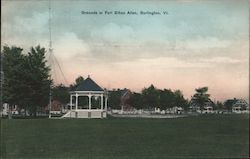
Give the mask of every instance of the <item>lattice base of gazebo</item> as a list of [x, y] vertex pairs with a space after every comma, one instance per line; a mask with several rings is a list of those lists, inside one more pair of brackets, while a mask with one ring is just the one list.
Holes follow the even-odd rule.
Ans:
[[73, 110], [71, 111], [70, 111], [63, 116], [63, 118], [106, 118], [107, 116], [107, 115], [106, 111], [102, 110]]

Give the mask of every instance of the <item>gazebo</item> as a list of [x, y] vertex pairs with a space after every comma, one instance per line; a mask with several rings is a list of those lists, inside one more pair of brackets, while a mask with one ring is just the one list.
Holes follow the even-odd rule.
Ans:
[[[106, 118], [107, 116], [107, 104], [108, 96], [106, 91], [105, 91], [88, 76], [88, 78], [81, 83], [75, 90], [70, 92], [70, 111], [62, 117], [79, 118]], [[79, 103], [79, 99], [84, 97], [88, 99], [84, 101], [89, 101], [85, 105], [81, 103]], [[92, 103], [96, 103], [94, 107]]]

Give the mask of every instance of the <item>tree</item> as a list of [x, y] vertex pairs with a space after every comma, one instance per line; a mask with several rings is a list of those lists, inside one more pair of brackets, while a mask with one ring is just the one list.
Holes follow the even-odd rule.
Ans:
[[224, 106], [222, 102], [218, 101], [217, 102], [215, 106], [215, 109], [219, 110], [223, 110], [224, 108]]
[[132, 93], [132, 94], [129, 100], [129, 104], [135, 108], [138, 109], [142, 109], [143, 108], [143, 104], [142, 95], [139, 93], [134, 93], [136, 92]]
[[181, 91], [179, 90], [177, 90], [173, 92], [175, 100], [175, 106], [181, 107], [186, 110], [188, 109], [188, 100], [185, 99]]
[[144, 88], [142, 91], [142, 98], [143, 104], [145, 108], [151, 109], [155, 107], [159, 107], [159, 90], [158, 90], [151, 84], [148, 88]]
[[174, 93], [169, 89], [163, 89], [165, 90], [160, 90], [159, 97], [160, 108], [163, 110], [167, 109], [168, 108], [174, 107], [175, 106], [174, 99], [175, 101], [174, 97]]
[[66, 104], [68, 103], [70, 99], [69, 88], [61, 84], [59, 85], [58, 85], [52, 88], [52, 99], [55, 100], [56, 100], [65, 105]]
[[83, 81], [84, 83], [84, 78], [82, 76], [78, 76], [80, 77], [77, 77], [75, 81], [76, 83], [76, 85], [78, 85], [82, 83]]
[[50, 69], [47, 65], [46, 67], [45, 52], [45, 48], [41, 48], [39, 45], [34, 48], [34, 47], [31, 48], [26, 59], [27, 68], [26, 77], [29, 77], [29, 80], [27, 82], [29, 93], [28, 98], [29, 96], [29, 104], [31, 113], [36, 117], [36, 113], [39, 108], [43, 108], [48, 105], [49, 101], [49, 97], [50, 89], [52, 82], [49, 78], [49, 73]]
[[117, 90], [113, 89], [115, 90], [110, 91], [109, 94], [109, 106], [113, 109], [120, 109], [121, 107], [120, 108], [121, 98], [121, 93], [119, 89]]
[[23, 49], [14, 46], [12, 47], [4, 46], [2, 51], [5, 57], [4, 62], [4, 71], [5, 75], [4, 86], [4, 101], [10, 105], [10, 106], [17, 105], [21, 108], [28, 109], [34, 115], [36, 115], [37, 108], [45, 107], [48, 103], [50, 86], [52, 82], [49, 78], [49, 73], [50, 69], [46, 66], [45, 53], [45, 49], [38, 46], [34, 48], [32, 47], [28, 53], [29, 54], [22, 54]]
[[84, 83], [84, 78], [81, 76], [79, 76], [75, 79], [75, 83], [70, 85], [70, 90], [75, 90], [83, 81]]
[[202, 87], [195, 89], [196, 93], [195, 93], [192, 99], [195, 103], [196, 104], [200, 107], [201, 111], [203, 111], [205, 103], [211, 101], [209, 98], [210, 95], [206, 93], [208, 91], [208, 87]]
[[[4, 102], [9, 104], [11, 111], [12, 106], [15, 105], [19, 105], [20, 107], [24, 107], [25, 105], [25, 96], [27, 92], [25, 91], [24, 91], [26, 86], [25, 83], [26, 82], [24, 77], [25, 75], [23, 72], [25, 66], [24, 64], [25, 56], [21, 54], [23, 49], [13, 46], [12, 47], [4, 46], [3, 49], [2, 53], [4, 57], [3, 64], [4, 79], [3, 92], [3, 100]], [[12, 111], [8, 112], [11, 113], [11, 112]]]

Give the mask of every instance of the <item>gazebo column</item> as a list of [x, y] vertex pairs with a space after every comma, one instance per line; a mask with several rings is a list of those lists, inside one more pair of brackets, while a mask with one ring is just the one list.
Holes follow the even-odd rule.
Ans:
[[75, 110], [79, 109], [78, 108], [78, 94], [76, 94], [76, 99], [75, 106]]
[[101, 110], [103, 110], [103, 94], [101, 94]]
[[93, 97], [89, 94], [88, 96], [89, 100], [89, 111], [91, 108], [91, 97]]
[[70, 95], [70, 111], [72, 111], [72, 95]]
[[105, 96], [105, 111], [107, 111], [107, 104], [108, 100], [107, 102], [107, 96]]

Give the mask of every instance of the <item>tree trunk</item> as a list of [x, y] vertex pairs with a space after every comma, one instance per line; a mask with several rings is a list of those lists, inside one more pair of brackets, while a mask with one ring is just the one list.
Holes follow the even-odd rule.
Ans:
[[27, 114], [27, 110], [26, 106], [24, 108], [25, 114], [24, 114], [26, 118]]
[[13, 105], [9, 104], [8, 115], [8, 119], [12, 119], [12, 106]]
[[32, 106], [31, 109], [31, 116], [36, 117], [37, 113], [36, 115], [37, 108], [34, 106]]
[[37, 115], [37, 107], [35, 107], [34, 112], [34, 117], [38, 116]]

